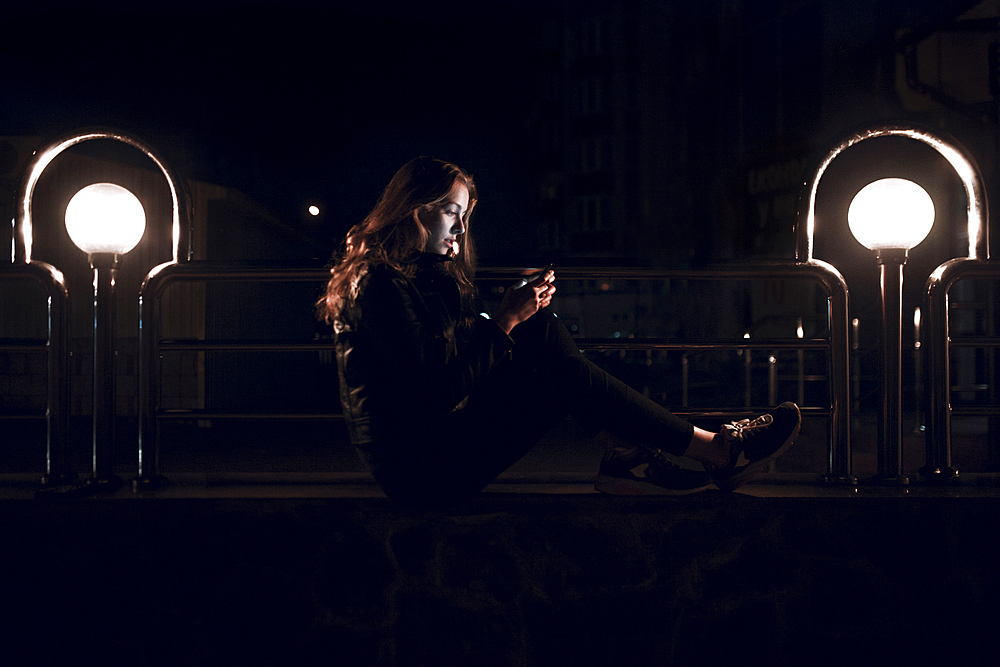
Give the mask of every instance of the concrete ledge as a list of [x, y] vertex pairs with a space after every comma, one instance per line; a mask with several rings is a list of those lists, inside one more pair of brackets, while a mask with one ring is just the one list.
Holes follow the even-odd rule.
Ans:
[[1000, 509], [997, 498], [844, 497], [840, 498], [763, 498], [745, 494], [708, 493], [677, 499], [627, 499], [588, 494], [489, 493], [459, 506], [438, 510], [401, 508], [382, 498], [256, 498], [7, 500], [0, 502], [0, 544], [5, 562], [0, 581], [4, 600], [0, 617], [9, 665], [85, 658], [145, 665], [207, 664], [258, 665], [610, 665], [642, 660], [658, 664], [842, 664], [849, 661], [920, 664], [993, 659], [999, 650], [1000, 582], [993, 545]]

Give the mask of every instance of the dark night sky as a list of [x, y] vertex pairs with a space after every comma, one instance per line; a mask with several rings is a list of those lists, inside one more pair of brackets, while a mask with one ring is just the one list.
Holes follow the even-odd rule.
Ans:
[[[25, 10], [7, 16], [0, 54], [6, 63], [0, 85], [0, 135], [51, 135], [88, 125], [109, 125], [139, 134], [170, 157], [184, 147], [179, 166], [188, 176], [238, 188], [292, 222], [304, 203], [317, 198], [326, 204], [331, 221], [324, 234], [335, 237], [364, 214], [395, 169], [416, 154], [432, 154], [459, 162], [475, 173], [483, 196], [477, 235], [482, 245], [510, 242], [531, 225], [531, 204], [523, 164], [532, 157], [523, 135], [531, 101], [529, 27], [563, 4], [554, 0], [500, 0], [364, 3], [290, 1], [281, 3], [178, 0], [168, 8], [142, 9], [138, 2], [89, 2], [87, 9]], [[898, 18], [899, 25], [914, 24], [943, 7], [941, 0], [883, 0], [877, 16]], [[748, 0], [740, 4], [745, 18], [766, 23], [791, 1]], [[868, 31], [847, 24], [842, 49], [850, 50], [852, 35]]]
[[240, 189], [288, 219], [309, 199], [321, 199], [345, 225], [364, 214], [395, 169], [416, 154], [432, 154], [459, 162], [474, 172], [495, 207], [519, 211], [524, 185], [518, 178], [523, 118], [516, 105], [523, 97], [524, 48], [517, 38], [528, 3], [488, 1], [476, 3], [438, 2], [434, 13], [385, 2], [369, 9], [339, 2], [242, 3], [211, 1], [171, 3], [173, 9], [135, 10], [128, 3], [88, 5], [88, 11], [30, 12], [15, 17], [0, 50], [7, 62], [17, 63], [3, 77], [0, 135], [51, 135], [90, 125], [108, 125], [139, 134], [169, 157], [183, 135], [187, 175]]

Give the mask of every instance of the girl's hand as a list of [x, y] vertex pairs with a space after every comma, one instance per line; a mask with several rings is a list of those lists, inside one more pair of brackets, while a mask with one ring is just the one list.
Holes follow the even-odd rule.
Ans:
[[554, 283], [555, 276], [554, 271], [550, 270], [521, 286], [513, 286], [507, 289], [494, 319], [503, 330], [509, 334], [514, 327], [531, 317], [540, 309], [549, 305], [556, 290]]

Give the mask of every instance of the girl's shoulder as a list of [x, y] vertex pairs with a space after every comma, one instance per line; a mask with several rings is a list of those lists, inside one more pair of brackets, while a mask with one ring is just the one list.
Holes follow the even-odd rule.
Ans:
[[397, 268], [387, 263], [374, 263], [369, 266], [361, 280], [361, 284], [376, 282], [381, 283], [392, 283], [409, 282], [410, 280], [404, 272]]
[[362, 299], [366, 296], [384, 297], [389, 292], [402, 293], [409, 292], [415, 289], [411, 278], [398, 268], [385, 263], [376, 263], [369, 266], [365, 273], [360, 279], [358, 285], [358, 298]]

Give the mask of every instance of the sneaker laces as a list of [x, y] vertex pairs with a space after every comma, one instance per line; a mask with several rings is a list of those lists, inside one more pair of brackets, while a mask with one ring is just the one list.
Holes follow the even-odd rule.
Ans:
[[764, 414], [752, 419], [744, 419], [725, 425], [731, 439], [743, 441], [747, 437], [753, 435], [754, 431], [764, 428], [773, 423], [774, 419], [771, 414]]
[[654, 462], [672, 468], [680, 468], [681, 466], [675, 462], [668, 459], [663, 451], [658, 448], [655, 449], [651, 448], [642, 448], [654, 458]]
[[635, 453], [639, 453], [639, 457], [634, 461], [629, 461], [628, 464], [634, 468], [642, 465], [653, 466], [663, 466], [669, 469], [679, 469], [683, 467], [677, 463], [669, 459], [661, 449], [641, 445], [633, 448], [631, 451]]

